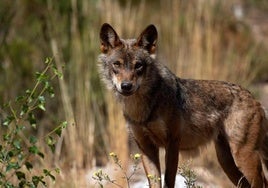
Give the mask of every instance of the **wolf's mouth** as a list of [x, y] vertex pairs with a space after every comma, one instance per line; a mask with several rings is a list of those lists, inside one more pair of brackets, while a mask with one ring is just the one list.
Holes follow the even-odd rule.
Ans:
[[135, 87], [137, 88], [132, 88], [132, 89], [128, 91], [129, 90], [118, 90], [117, 88], [118, 93], [126, 97], [129, 96], [130, 96], [136, 93], [139, 88], [140, 87]]
[[133, 91], [118, 91], [121, 95], [126, 96], [130, 96], [134, 94], [135, 93], [134, 89]]

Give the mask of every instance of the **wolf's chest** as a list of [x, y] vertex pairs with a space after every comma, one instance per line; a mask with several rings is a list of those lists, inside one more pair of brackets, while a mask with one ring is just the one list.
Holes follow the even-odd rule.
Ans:
[[152, 113], [152, 108], [150, 104], [150, 101], [146, 101], [144, 97], [134, 96], [128, 98], [131, 98], [129, 99], [124, 101], [123, 106], [123, 112], [126, 119], [126, 120], [132, 124], [147, 124], [148, 121], [150, 121], [150, 117]]
[[145, 126], [143, 128], [144, 134], [147, 135], [154, 144], [160, 147], [162, 147], [166, 146], [167, 142], [167, 127], [165, 122], [161, 119], [157, 119], [157, 120], [150, 122]]
[[133, 124], [129, 122], [129, 126], [130, 130], [134, 137], [136, 141], [143, 143], [143, 142], [152, 143], [157, 146], [159, 147], [163, 147], [167, 145], [168, 135], [168, 131], [166, 125], [166, 124], [163, 120], [159, 119], [157, 119], [157, 120], [149, 122], [145, 124]]

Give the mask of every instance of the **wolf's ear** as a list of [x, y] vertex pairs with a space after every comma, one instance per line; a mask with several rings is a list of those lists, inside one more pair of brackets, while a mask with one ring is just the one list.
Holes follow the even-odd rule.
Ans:
[[113, 28], [108, 23], [104, 23], [101, 28], [100, 33], [101, 47], [100, 47], [102, 52], [105, 53], [107, 53], [109, 49], [114, 48], [122, 44], [119, 38], [119, 37]]
[[149, 25], [140, 35], [137, 40], [137, 46], [141, 47], [145, 49], [150, 53], [148, 54], [154, 54], [156, 50], [157, 35], [157, 30], [155, 26], [153, 25]]

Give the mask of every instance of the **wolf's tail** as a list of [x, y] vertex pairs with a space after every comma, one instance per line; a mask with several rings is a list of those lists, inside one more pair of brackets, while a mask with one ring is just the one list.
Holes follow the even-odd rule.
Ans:
[[264, 109], [265, 113], [264, 125], [263, 125], [265, 133], [265, 134], [262, 145], [261, 150], [261, 156], [262, 164], [263, 174], [266, 180], [265, 185], [265, 187], [268, 187], [268, 109]]

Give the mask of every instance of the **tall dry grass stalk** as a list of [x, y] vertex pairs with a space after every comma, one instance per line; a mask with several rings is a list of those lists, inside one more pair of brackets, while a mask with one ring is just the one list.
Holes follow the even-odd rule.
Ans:
[[[61, 161], [63, 153], [62, 154], [63, 142], [69, 147], [66, 152], [68, 157], [64, 159], [69, 161], [68, 165], [71, 169], [69, 173], [70, 179], [72, 182], [76, 182], [78, 172], [77, 171], [77, 167], [82, 165], [78, 163], [81, 161], [80, 155], [77, 155], [77, 153], [82, 153], [81, 146], [77, 142], [76, 125], [76, 119], [73, 107], [71, 101], [71, 97], [69, 94], [69, 87], [66, 82], [65, 78], [59, 81], [63, 110], [64, 115], [69, 125], [67, 129], [63, 132], [62, 136], [56, 146], [55, 158], [54, 159], [54, 164], [62, 167]], [[55, 59], [56, 64], [59, 71], [63, 72], [62, 65], [64, 63], [63, 54], [61, 47], [59, 44], [59, 39], [57, 36], [57, 31], [53, 29], [56, 25], [57, 20], [55, 20], [56, 13], [53, 6], [52, 1], [47, 1], [48, 11], [49, 9], [50, 14], [47, 19], [47, 24], [49, 28], [50, 42], [52, 52]], [[63, 181], [66, 181], [65, 177], [63, 175]], [[73, 187], [78, 187], [75, 183]]]
[[[94, 139], [95, 119], [93, 114], [98, 112], [92, 110], [92, 98], [90, 90], [90, 69], [85, 62], [86, 58], [85, 53], [90, 50], [90, 46], [84, 49], [83, 36], [79, 33], [78, 26], [78, 17], [77, 13], [78, 9], [76, 0], [72, 0], [71, 5], [72, 9], [70, 29], [71, 33], [69, 42], [70, 48], [70, 61], [65, 64], [71, 68], [68, 80], [67, 74], [63, 80], [59, 80], [62, 101], [62, 106], [64, 110], [64, 115], [69, 125], [62, 135], [61, 141], [57, 143], [56, 150], [56, 155], [53, 162], [64, 169], [69, 169], [69, 173], [63, 173], [62, 180], [69, 182], [65, 185], [72, 187], [81, 187], [86, 181], [77, 181], [80, 177], [80, 170], [86, 168], [92, 168], [94, 161]], [[65, 62], [63, 52], [62, 42], [64, 41], [64, 37], [61, 36], [58, 29], [58, 13], [55, 8], [53, 2], [48, 0], [47, 3], [49, 15], [47, 17], [47, 23], [50, 36], [50, 42], [53, 55], [58, 69], [63, 72], [62, 66]]]
[[[171, 3], [164, 3], [161, 6], [160, 15], [168, 15], [166, 16], [159, 17], [161, 30], [160, 42], [162, 43], [161, 52], [170, 67], [175, 69], [177, 74], [182, 77], [202, 79], [217, 79], [236, 82], [246, 85], [250, 83], [256, 74], [251, 65], [254, 51], [257, 48], [254, 45], [250, 46], [247, 52], [242, 55], [243, 51], [239, 48], [238, 44], [242, 42], [245, 46], [249, 46], [250, 36], [249, 34], [247, 39], [239, 36], [249, 32], [246, 27], [236, 22], [232, 16], [231, 8], [232, 2], [230, 1], [209, 1], [199, 0], [197, 1], [184, 2], [182, 1], [171, 1]], [[172, 10], [170, 14], [166, 14], [168, 10]], [[229, 27], [234, 27], [235, 32]]]

